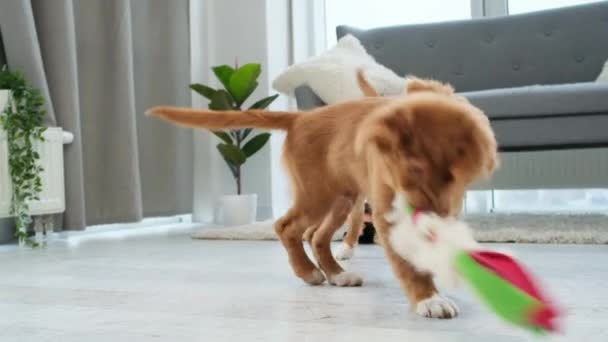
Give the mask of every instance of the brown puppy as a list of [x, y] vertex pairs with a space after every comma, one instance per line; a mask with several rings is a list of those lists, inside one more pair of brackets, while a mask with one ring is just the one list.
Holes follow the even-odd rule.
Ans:
[[[360, 236], [364, 227], [362, 219], [363, 212], [361, 208], [364, 202], [364, 198], [359, 198], [357, 203], [360, 205], [355, 206], [351, 212], [347, 223], [348, 229], [342, 243], [341, 247], [336, 254], [336, 258], [340, 260], [346, 260], [352, 257]], [[428, 91], [451, 96], [456, 96], [453, 87], [435, 80], [427, 79], [422, 79], [409, 75], [406, 79], [406, 86], [404, 90], [404, 95], [424, 91]], [[373, 86], [369, 83], [364, 74], [363, 70], [359, 69], [357, 72], [357, 82], [364, 95], [368, 97], [376, 97], [380, 96]], [[306, 235], [308, 241], [312, 236], [313, 230], [309, 228]], [[459, 96], [463, 100], [464, 98]]]
[[[455, 316], [458, 311], [452, 302], [439, 296], [430, 275], [417, 272], [407, 261], [400, 258], [387, 242], [390, 226], [383, 216], [390, 210], [395, 192], [402, 192], [414, 207], [432, 210], [444, 216], [459, 212], [464, 189], [477, 178], [489, 175], [496, 166], [496, 141], [487, 121], [482, 119], [482, 113], [474, 106], [446, 95], [429, 92], [419, 92], [400, 98], [373, 97], [320, 108], [302, 115], [298, 112], [243, 111], [214, 111], [172, 107], [155, 107], [147, 113], [184, 126], [217, 129], [252, 127], [266, 129], [281, 129], [287, 131], [283, 156], [283, 160], [291, 179], [295, 205], [275, 223], [275, 230], [286, 250], [294, 273], [309, 284], [321, 284], [326, 278], [332, 284], [342, 286], [359, 286], [363, 280], [357, 275], [344, 271], [331, 254], [330, 239], [336, 229], [343, 223], [359, 197], [368, 198], [374, 211], [374, 223], [385, 251], [396, 275], [418, 313], [425, 316], [447, 318]], [[320, 269], [309, 259], [303, 248], [302, 237], [307, 227], [319, 225], [312, 238], [313, 253], [318, 262]]]

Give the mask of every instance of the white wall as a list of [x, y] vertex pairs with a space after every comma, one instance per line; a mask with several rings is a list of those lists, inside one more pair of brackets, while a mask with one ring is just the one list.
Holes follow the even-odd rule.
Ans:
[[[289, 64], [289, 0], [191, 0], [191, 32], [192, 80], [214, 86], [219, 85], [208, 68], [215, 65], [224, 64], [233, 65], [236, 58], [242, 64], [249, 62], [258, 62], [262, 64], [262, 74], [259, 81], [259, 87], [250, 98], [259, 99], [273, 93], [270, 83], [273, 78]], [[223, 195], [236, 193], [234, 182], [226, 166], [216, 150], [217, 139], [207, 132], [197, 132], [194, 139], [195, 147], [195, 160], [194, 219], [198, 221], [217, 221], [219, 208], [217, 200]], [[243, 168], [243, 193], [258, 193], [258, 220], [273, 217], [273, 201], [276, 205], [278, 215], [285, 210], [279, 204], [289, 203], [289, 198], [285, 198], [285, 178], [280, 166], [280, 147], [282, 143], [283, 135], [274, 133], [271, 143], [248, 161]], [[286, 108], [288, 104], [286, 99], [280, 97], [271, 108], [278, 109]], [[193, 98], [193, 106], [206, 107], [206, 102], [195, 94]]]
[[[266, 0], [266, 49], [268, 53], [266, 64], [267, 78], [267, 85], [269, 93], [276, 93], [271, 86], [271, 82], [290, 65], [293, 59], [291, 45], [291, 37], [290, 0]], [[282, 216], [290, 206], [292, 201], [291, 199], [288, 179], [281, 162], [282, 148], [285, 137], [285, 132], [274, 132], [271, 139], [270, 146], [271, 193], [271, 199], [273, 217], [276, 218]], [[280, 96], [270, 107], [272, 109], [286, 109], [293, 107], [288, 97], [284, 96]]]

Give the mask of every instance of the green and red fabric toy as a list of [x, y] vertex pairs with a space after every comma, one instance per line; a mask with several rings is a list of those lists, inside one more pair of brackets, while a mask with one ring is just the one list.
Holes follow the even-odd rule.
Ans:
[[464, 222], [449, 218], [445, 219], [431, 213], [417, 211], [410, 207], [400, 195], [395, 202], [395, 209], [387, 218], [394, 224], [389, 241], [394, 250], [420, 270], [434, 274], [442, 284], [451, 287], [463, 282], [467, 283], [484, 303], [501, 318], [509, 322], [537, 333], [544, 333], [558, 330], [557, 321], [559, 312], [530, 273], [512, 257], [502, 253], [485, 250], [473, 239], [471, 231]]

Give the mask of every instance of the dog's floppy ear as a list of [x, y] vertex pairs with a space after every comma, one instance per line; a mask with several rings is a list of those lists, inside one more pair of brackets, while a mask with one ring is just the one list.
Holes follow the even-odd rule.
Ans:
[[381, 152], [388, 153], [399, 150], [402, 150], [411, 142], [408, 140], [413, 139], [413, 132], [411, 118], [412, 113], [406, 109], [396, 108], [382, 113], [372, 114], [361, 123], [361, 128], [355, 140], [355, 151], [360, 154], [366, 147], [373, 147]]
[[500, 158], [498, 154], [497, 142], [488, 118], [480, 109], [473, 112], [480, 128], [480, 136], [479, 140], [484, 142], [480, 143], [482, 147], [482, 151], [485, 161], [482, 176], [485, 177], [490, 177], [500, 165]]
[[494, 145], [486, 146], [487, 150], [486, 155], [487, 153], [487, 161], [484, 174], [483, 176], [486, 177], [490, 177], [500, 165], [500, 160], [495, 143]]
[[414, 187], [422, 181], [427, 173], [428, 169], [426, 161], [416, 153], [420, 138], [415, 126], [414, 114], [411, 110], [402, 107], [379, 115], [373, 115], [362, 122], [362, 128], [355, 141], [355, 150], [357, 154], [368, 153], [365, 158], [370, 158], [377, 168], [383, 170], [383, 176], [386, 182], [395, 186], [401, 185], [407, 187]]

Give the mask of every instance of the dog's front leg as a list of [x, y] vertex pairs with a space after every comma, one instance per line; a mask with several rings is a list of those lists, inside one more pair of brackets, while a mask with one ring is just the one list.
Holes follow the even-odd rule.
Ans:
[[372, 191], [372, 206], [374, 209], [373, 218], [373, 222], [387, 257], [392, 267], [394, 273], [408, 297], [413, 309], [420, 315], [431, 318], [452, 318], [458, 315], [458, 308], [451, 300], [440, 295], [437, 290], [430, 274], [416, 271], [413, 265], [398, 255], [392, 247], [389, 241], [389, 234], [391, 227], [390, 223], [386, 221], [385, 214], [392, 208], [393, 192], [388, 186], [382, 185], [377, 185]]

